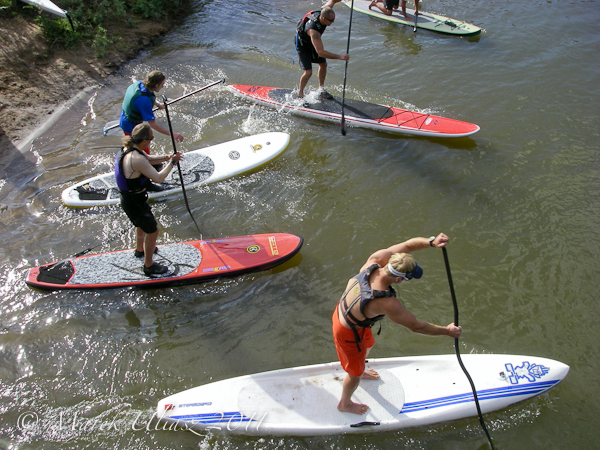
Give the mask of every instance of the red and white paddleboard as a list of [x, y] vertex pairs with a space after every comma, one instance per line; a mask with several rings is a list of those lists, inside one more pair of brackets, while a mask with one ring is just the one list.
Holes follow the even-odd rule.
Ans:
[[282, 233], [269, 233], [158, 245], [158, 252], [154, 256], [154, 262], [168, 266], [169, 270], [166, 274], [149, 277], [143, 274], [143, 258], [135, 258], [133, 249], [81, 256], [55, 263], [43, 265], [29, 270], [26, 277], [26, 283], [32, 287], [45, 290], [74, 289], [98, 289], [136, 286], [145, 287], [158, 287], [199, 282], [210, 279], [270, 269], [292, 258], [300, 249], [303, 243], [303, 238], [292, 234]]
[[[407, 135], [435, 137], [462, 137], [471, 135], [479, 131], [480, 127], [475, 124], [428, 114], [375, 104], [346, 98], [344, 102], [344, 117], [347, 125]], [[245, 85], [230, 85], [229, 89], [235, 94], [260, 104], [288, 111], [294, 114], [311, 118], [337, 122], [341, 122], [342, 112], [342, 99], [335, 97], [331, 100], [316, 98], [311, 101], [310, 94], [305, 97], [305, 103], [300, 105], [290, 89]]]

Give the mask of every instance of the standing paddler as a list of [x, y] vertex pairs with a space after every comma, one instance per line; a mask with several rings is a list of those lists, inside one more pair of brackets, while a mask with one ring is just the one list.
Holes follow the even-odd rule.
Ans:
[[337, 353], [343, 369], [347, 372], [343, 385], [341, 398], [338, 404], [338, 410], [362, 415], [369, 409], [368, 405], [352, 402], [351, 397], [358, 387], [362, 378], [371, 379], [378, 379], [379, 375], [371, 370], [365, 371], [365, 360], [375, 342], [371, 329], [373, 325], [387, 316], [394, 322], [407, 328], [414, 332], [432, 336], [441, 335], [457, 338], [461, 335], [462, 328], [452, 323], [444, 327], [419, 320], [402, 305], [392, 285], [421, 278], [423, 271], [410, 253], [430, 247], [441, 248], [448, 244], [448, 238], [444, 233], [428, 238], [416, 237], [373, 253], [361, 268], [359, 273], [349, 280], [345, 291], [336, 307], [332, 317], [332, 330]]
[[[126, 136], [130, 135], [134, 127], [143, 122], [147, 122], [154, 131], [170, 136], [171, 134], [169, 130], [156, 122], [153, 110], [155, 104], [159, 110], [164, 109], [164, 105], [156, 102], [156, 93], [160, 91], [164, 86], [167, 77], [160, 71], [151, 71], [143, 81], [137, 81], [128, 87], [124, 97], [119, 124]], [[184, 140], [182, 135], [178, 133], [173, 133], [173, 137], [178, 143]]]
[[[120, 202], [123, 209], [136, 228], [136, 249], [134, 253], [135, 257], [144, 258], [144, 275], [151, 276], [163, 274], [168, 271], [168, 267], [153, 262], [153, 254], [155, 253], [158, 230], [157, 222], [147, 201], [148, 197], [146, 190], [147, 181], [151, 180], [160, 184], [168, 175], [172, 169], [181, 158], [182, 154], [178, 152], [166, 155], [149, 155], [149, 147], [154, 137], [152, 127], [145, 122], [134, 127], [130, 136], [123, 137], [123, 150], [115, 156], [115, 178], [120, 191]], [[159, 172], [151, 165], [163, 162], [168, 162]]]
[[304, 96], [304, 90], [308, 82], [312, 75], [312, 63], [318, 63], [319, 94], [321, 98], [330, 99], [334, 98], [324, 89], [324, 84], [327, 72], [327, 59], [336, 59], [345, 61], [349, 61], [349, 54], [336, 54], [325, 50], [321, 37], [327, 27], [333, 23], [335, 19], [335, 13], [333, 10], [333, 6], [342, 0], [329, 0], [321, 10], [309, 11], [298, 24], [295, 37], [295, 46], [298, 53], [300, 66], [303, 71], [299, 84], [298, 93], [298, 99], [302, 100]]

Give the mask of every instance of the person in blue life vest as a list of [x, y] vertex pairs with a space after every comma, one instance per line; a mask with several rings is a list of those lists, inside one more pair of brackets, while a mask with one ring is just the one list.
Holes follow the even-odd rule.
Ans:
[[[146, 121], [135, 126], [130, 135], [123, 138], [123, 149], [115, 156], [115, 177], [120, 193], [120, 202], [124, 211], [135, 227], [136, 231], [136, 249], [134, 253], [135, 257], [144, 259], [144, 273], [148, 276], [164, 274], [168, 271], [168, 267], [153, 262], [153, 256], [156, 251], [156, 241], [158, 234], [157, 222], [147, 201], [148, 197], [145, 185], [149, 179], [159, 184], [165, 179], [182, 156], [180, 152], [167, 155], [149, 155], [149, 147], [154, 137], [152, 128]], [[157, 171], [152, 165], [162, 162], [167, 162], [161, 170]]]
[[[151, 71], [143, 81], [137, 81], [130, 85], [126, 91], [123, 101], [119, 124], [125, 135], [130, 135], [134, 127], [142, 122], [146, 122], [150, 125], [152, 129], [160, 133], [170, 136], [170, 131], [156, 122], [153, 110], [155, 104], [159, 110], [164, 109], [164, 105], [156, 102], [156, 93], [160, 91], [164, 86], [166, 78], [162, 72], [158, 71]], [[174, 140], [181, 142], [185, 139], [178, 133], [173, 133]]]
[[298, 91], [298, 99], [303, 99], [304, 95], [304, 90], [308, 82], [312, 75], [312, 63], [318, 64], [319, 94], [321, 98], [330, 99], [334, 98], [324, 89], [324, 85], [327, 72], [327, 59], [336, 59], [345, 61], [349, 61], [349, 55], [345, 53], [343, 54], [336, 54], [325, 50], [321, 37], [327, 27], [333, 23], [335, 19], [335, 13], [333, 10], [333, 6], [342, 0], [328, 0], [321, 10], [309, 11], [298, 24], [295, 39], [295, 45], [298, 53], [300, 68], [304, 71], [300, 79]]
[[[405, 19], [409, 20], [410, 19], [406, 13], [406, 0], [373, 0], [369, 6], [370, 11], [374, 6], [381, 10], [381, 12], [388, 16], [392, 14], [392, 9], [398, 9], [401, 2], [401, 10], [403, 15]], [[419, 10], [419, 0], [414, 0], [415, 10], [415, 14], [418, 14]], [[380, 5], [381, 2], [384, 5]]]
[[367, 405], [353, 402], [351, 397], [360, 384], [361, 378], [375, 380], [380, 376], [373, 370], [365, 370], [365, 360], [375, 342], [371, 329], [372, 325], [388, 316], [392, 321], [409, 329], [414, 332], [429, 335], [444, 335], [454, 338], [459, 338], [463, 329], [452, 323], [445, 327], [418, 320], [411, 312], [406, 309], [398, 298], [392, 284], [400, 284], [413, 279], [421, 278], [423, 271], [410, 253], [430, 247], [439, 248], [446, 246], [450, 239], [443, 233], [430, 238], [416, 237], [373, 253], [361, 268], [359, 273], [350, 279], [342, 296], [335, 308], [332, 318], [332, 331], [338, 357], [347, 374], [343, 382], [342, 395], [337, 407], [339, 411], [362, 415], [369, 409]]

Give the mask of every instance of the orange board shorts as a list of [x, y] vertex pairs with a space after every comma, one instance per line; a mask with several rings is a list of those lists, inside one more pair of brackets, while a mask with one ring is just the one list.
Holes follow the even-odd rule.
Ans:
[[343, 369], [351, 375], [358, 377], [362, 375], [365, 369], [365, 361], [368, 349], [374, 346], [375, 340], [372, 333], [371, 328], [359, 328], [358, 333], [361, 338], [359, 343], [361, 351], [359, 352], [357, 347], [355, 335], [353, 331], [343, 326], [339, 319], [338, 313], [339, 303], [335, 309], [332, 318], [332, 328], [334, 341], [337, 353]]

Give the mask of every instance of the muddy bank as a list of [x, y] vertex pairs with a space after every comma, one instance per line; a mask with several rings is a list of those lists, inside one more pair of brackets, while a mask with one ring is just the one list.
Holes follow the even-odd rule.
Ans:
[[16, 146], [47, 120], [49, 116], [67, 102], [85, 90], [101, 84], [107, 76], [116, 72], [124, 63], [138, 55], [140, 51], [151, 46], [181, 19], [159, 22], [137, 19], [135, 27], [116, 24], [110, 27], [107, 34], [115, 43], [101, 59], [96, 57], [93, 49], [83, 46], [70, 50], [51, 48], [45, 40], [41, 30], [32, 20], [17, 16], [15, 17], [0, 17], [0, 106], [0, 149]]

